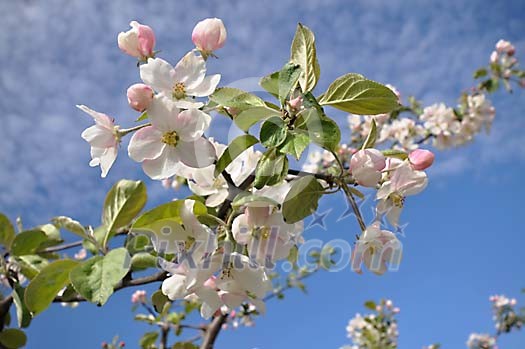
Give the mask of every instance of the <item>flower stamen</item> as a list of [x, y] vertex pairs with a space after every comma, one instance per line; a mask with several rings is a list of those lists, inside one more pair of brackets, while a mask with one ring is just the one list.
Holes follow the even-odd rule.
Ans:
[[175, 147], [177, 145], [179, 137], [175, 131], [170, 131], [172, 132], [168, 132], [164, 133], [160, 141], [170, 146], [171, 146]]

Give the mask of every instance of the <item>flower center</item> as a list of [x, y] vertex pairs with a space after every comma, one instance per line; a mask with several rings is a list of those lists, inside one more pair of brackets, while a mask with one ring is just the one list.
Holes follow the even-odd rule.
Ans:
[[186, 89], [184, 83], [180, 82], [178, 82], [174, 85], [172, 93], [173, 98], [177, 99], [181, 99], [185, 97], [186, 95]]
[[161, 139], [162, 142], [168, 145], [175, 147], [177, 144], [179, 138], [176, 132], [174, 131], [170, 131], [172, 132], [168, 132], [164, 133]]
[[394, 205], [395, 206], [401, 208], [402, 208], [404, 204], [405, 198], [404, 196], [398, 193], [394, 193], [390, 195], [390, 197]]
[[262, 240], [265, 240], [269, 238], [271, 234], [271, 228], [269, 227], [263, 226], [261, 227], [255, 227], [253, 230], [253, 231], [252, 235]]

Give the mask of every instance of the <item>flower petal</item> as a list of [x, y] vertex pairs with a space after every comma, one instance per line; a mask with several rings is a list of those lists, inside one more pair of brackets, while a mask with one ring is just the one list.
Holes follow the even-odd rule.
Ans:
[[174, 75], [173, 67], [169, 63], [162, 59], [158, 58], [150, 58], [147, 63], [140, 66], [140, 75], [145, 84], [150, 86], [158, 92], [163, 92], [171, 95], [174, 82], [173, 73]]
[[175, 129], [180, 139], [185, 142], [195, 141], [202, 136], [204, 132], [209, 126], [211, 121], [211, 117], [207, 114], [197, 109], [191, 109], [180, 112], [177, 116], [175, 122]]
[[177, 153], [177, 157], [186, 165], [190, 167], [196, 168], [200, 168], [204, 167], [209, 166], [215, 161], [215, 150], [213, 146], [207, 139], [203, 138], [199, 138], [193, 142], [189, 142], [179, 141], [175, 149]]
[[206, 97], [210, 95], [214, 92], [216, 88], [219, 83], [221, 76], [220, 74], [214, 74], [216, 75], [211, 75], [204, 78], [200, 84], [192, 88], [187, 88], [187, 94], [191, 96], [200, 97]]
[[147, 111], [149, 119], [154, 127], [163, 132], [168, 132], [173, 131], [177, 129], [177, 117], [179, 113], [178, 109], [172, 100], [162, 95], [157, 95], [153, 100], [150, 105]]
[[185, 83], [184, 84], [187, 90], [191, 90], [200, 84], [203, 80], [205, 76], [206, 70], [205, 62], [202, 56], [197, 56], [194, 51], [190, 51], [180, 60], [174, 68], [173, 74], [173, 78], [175, 82]]
[[206, 200], [206, 205], [210, 207], [216, 207], [223, 203], [228, 197], [229, 193], [227, 189], [223, 189], [219, 190], [215, 193], [209, 196]]
[[155, 159], [147, 160], [149, 159], [143, 161], [142, 166], [145, 173], [151, 178], [157, 180], [165, 179], [171, 177], [176, 173], [178, 168], [177, 165], [180, 160], [179, 155], [175, 148], [167, 146], [163, 150], [159, 157]]
[[92, 117], [96, 123], [102, 126], [111, 130], [113, 130], [114, 126], [114, 122], [112, 118], [107, 115], [93, 110], [84, 105], [77, 105], [77, 109], [78, 108], [86, 113]]
[[85, 129], [80, 136], [94, 147], [104, 148], [114, 146], [117, 142], [115, 136], [113, 132], [102, 126], [98, 124]]
[[141, 162], [147, 159], [151, 160], [159, 157], [166, 145], [161, 142], [162, 132], [152, 126], [148, 126], [137, 131], [133, 134], [128, 146], [128, 153], [131, 158], [137, 162]]

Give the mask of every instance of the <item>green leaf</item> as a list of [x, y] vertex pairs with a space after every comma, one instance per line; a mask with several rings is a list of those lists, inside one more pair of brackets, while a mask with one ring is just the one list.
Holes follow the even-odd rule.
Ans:
[[8, 251], [15, 237], [15, 231], [13, 226], [10, 221], [4, 214], [0, 213], [0, 244], [4, 245]]
[[248, 192], [240, 192], [234, 199], [232, 203], [232, 207], [237, 208], [249, 204], [257, 205], [258, 202], [265, 206], [272, 205], [277, 207], [281, 205], [276, 201], [268, 197], [263, 196], [255, 194], [252, 194]]
[[362, 146], [361, 149], [373, 148], [376, 142], [377, 138], [377, 128], [376, 123], [374, 119], [372, 119], [371, 126], [369, 133]]
[[146, 188], [143, 182], [139, 181], [133, 181], [124, 179], [116, 183], [108, 193], [105, 200], [102, 216], [102, 223], [107, 229], [102, 245], [106, 246], [110, 238], [115, 234], [116, 230], [129, 224], [142, 209], [145, 205], [147, 200], [147, 195]]
[[341, 137], [341, 133], [338, 124], [316, 108], [310, 108], [303, 111], [296, 122], [296, 132], [300, 132], [307, 135], [311, 141], [328, 150], [334, 151], [338, 148]]
[[264, 77], [259, 81], [259, 85], [263, 88], [268, 92], [276, 97], [280, 96], [279, 95], [279, 71], [272, 73]]
[[271, 186], [280, 183], [284, 179], [288, 172], [288, 160], [286, 155], [281, 153], [275, 148], [270, 148], [262, 155], [257, 165], [255, 172], [254, 188], [260, 189], [267, 185]]
[[196, 345], [192, 343], [188, 342], [178, 342], [177, 344], [176, 342], [172, 348], [173, 349], [197, 349], [200, 348]]
[[215, 102], [219, 105], [226, 107], [232, 107], [237, 109], [241, 111], [255, 107], [265, 107], [265, 102], [261, 98], [253, 94], [236, 88], [227, 87], [223, 87], [215, 90], [215, 92], [209, 97], [211, 101]]
[[388, 157], [397, 158], [403, 160], [407, 159], [408, 158], [408, 154], [406, 152], [399, 150], [394, 149], [390, 149], [388, 150], [383, 150], [382, 152], [384, 156]]
[[27, 230], [29, 231], [24, 231], [16, 235], [12, 243], [11, 250], [12, 255], [19, 256], [35, 254], [44, 243], [46, 243], [49, 239], [45, 232], [41, 230]]
[[0, 343], [4, 346], [9, 349], [15, 349], [20, 348], [25, 346], [27, 341], [27, 337], [25, 333], [18, 329], [10, 328], [8, 329], [4, 329], [0, 334]]
[[73, 260], [63, 259], [65, 260], [58, 260], [44, 267], [41, 271], [29, 284], [26, 289], [24, 297], [26, 306], [33, 314], [37, 314], [46, 309], [51, 303], [59, 291], [69, 283], [69, 274], [72, 269], [77, 266], [78, 262]]
[[253, 108], [243, 111], [234, 117], [234, 121], [237, 126], [242, 130], [246, 132], [248, 131], [250, 127], [257, 123], [259, 121], [264, 120], [273, 116], [277, 116], [281, 113], [274, 109], [264, 106], [266, 107], [257, 107]]
[[278, 87], [279, 89], [279, 98], [281, 105], [284, 105], [285, 101], [290, 93], [294, 90], [301, 74], [301, 66], [297, 64], [287, 63], [282, 69], [279, 73]]
[[128, 272], [130, 268], [130, 255], [124, 247], [111, 250], [106, 256], [95, 256], [71, 270], [70, 275], [70, 279], [73, 286], [77, 292], [89, 301], [101, 305], [105, 304], [108, 299], [114, 291], [114, 288]]
[[258, 139], [253, 136], [249, 135], [243, 135], [236, 138], [230, 143], [221, 156], [217, 161], [214, 174], [216, 177], [224, 171], [227, 166], [238, 156], [247, 149], [257, 143], [258, 143]]
[[90, 239], [89, 235], [85, 228], [77, 221], [69, 217], [63, 216], [57, 216], [59, 217], [54, 217], [51, 221], [57, 228], [61, 229], [65, 229], [75, 234], [83, 239]]
[[144, 111], [135, 121], [137, 122], [146, 120], [147, 118], [148, 120], [148, 115], [147, 111]]
[[24, 298], [25, 288], [17, 284], [16, 283], [12, 294], [14, 303], [16, 308], [16, 312], [18, 321], [18, 326], [22, 328], [28, 327], [30, 323], [32, 318], [30, 312], [24, 302]]
[[360, 191], [359, 190], [352, 186], [347, 186], [348, 190], [353, 194], [360, 198], [360, 199], [364, 199], [365, 197], [365, 195]]
[[151, 246], [150, 240], [147, 236], [143, 235], [137, 235], [127, 241], [126, 246], [126, 247], [131, 255], [133, 255], [140, 252], [144, 252], [147, 250], [148, 246]]
[[364, 303], [365, 307], [373, 311], [376, 311], [376, 307], [377, 307], [376, 303], [373, 301], [369, 300]]
[[157, 267], [157, 257], [154, 256], [149, 253], [145, 252], [141, 252], [134, 254], [131, 258], [131, 269], [134, 271], [144, 270], [149, 268], [153, 268]]
[[279, 150], [283, 153], [289, 154], [294, 156], [298, 161], [304, 151], [310, 143], [310, 138], [308, 134], [304, 133], [289, 131], [286, 138], [283, 143], [279, 146]]
[[310, 215], [317, 210], [319, 200], [323, 194], [324, 188], [314, 176], [309, 175], [300, 178], [292, 182], [291, 188], [287, 194], [284, 201], [282, 211], [285, 222], [289, 224], [295, 223]]
[[349, 113], [365, 115], [372, 115], [391, 112], [399, 107], [398, 99], [394, 92], [387, 87], [379, 83], [365, 79], [362, 75], [351, 73], [338, 78], [332, 83], [324, 94], [319, 102], [322, 105], [328, 105]]
[[283, 121], [280, 117], [272, 117], [264, 122], [261, 127], [260, 134], [260, 140], [262, 145], [268, 148], [273, 147], [277, 147], [283, 143], [287, 136], [287, 127]]
[[23, 256], [15, 257], [17, 262], [21, 269], [22, 274], [27, 278], [31, 280], [46, 266], [49, 264], [48, 260], [40, 256], [36, 255], [25, 255]]
[[486, 76], [487, 74], [488, 73], [486, 68], [480, 68], [474, 72], [473, 77], [475, 79]]
[[[146, 230], [150, 229], [151, 225], [158, 221], [166, 219], [172, 219], [178, 222], [178, 223], [182, 223], [180, 216], [180, 210], [185, 200], [177, 200], [159, 206], [151, 210], [146, 212], [139, 217], [132, 226], [131, 231], [137, 231]], [[199, 201], [195, 201], [193, 208], [193, 213], [197, 216], [204, 215], [208, 213], [206, 206]]]
[[166, 303], [170, 302], [169, 298], [165, 295], [163, 294], [161, 290], [158, 290], [152, 294], [151, 299], [154, 308], [159, 314], [163, 310]]
[[143, 335], [139, 342], [141, 348], [144, 349], [150, 349], [155, 347], [155, 344], [159, 336], [159, 333], [155, 331], [151, 331], [153, 332], [148, 332]]
[[290, 61], [301, 66], [302, 72], [299, 83], [304, 93], [313, 90], [316, 85], [320, 75], [320, 69], [316, 54], [315, 39], [314, 35], [309, 28], [299, 23], [291, 46], [291, 52]]

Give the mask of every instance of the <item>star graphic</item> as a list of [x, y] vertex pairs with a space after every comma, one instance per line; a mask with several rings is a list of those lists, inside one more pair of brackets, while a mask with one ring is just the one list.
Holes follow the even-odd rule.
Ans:
[[320, 226], [323, 230], [327, 230], [325, 223], [325, 219], [332, 210], [333, 209], [328, 209], [328, 210], [322, 213], [313, 212], [313, 218], [312, 220], [306, 228], [305, 230], [312, 228], [316, 226]]
[[[338, 222], [351, 216], [352, 216], [356, 217], [351, 206], [348, 201], [349, 200], [345, 200], [347, 206], [345, 210], [342, 214], [337, 220], [337, 222]], [[363, 212], [364, 205], [370, 196], [370, 195], [371, 194], [367, 195], [362, 199], [357, 198], [359, 199], [356, 202], [360, 211]]]

